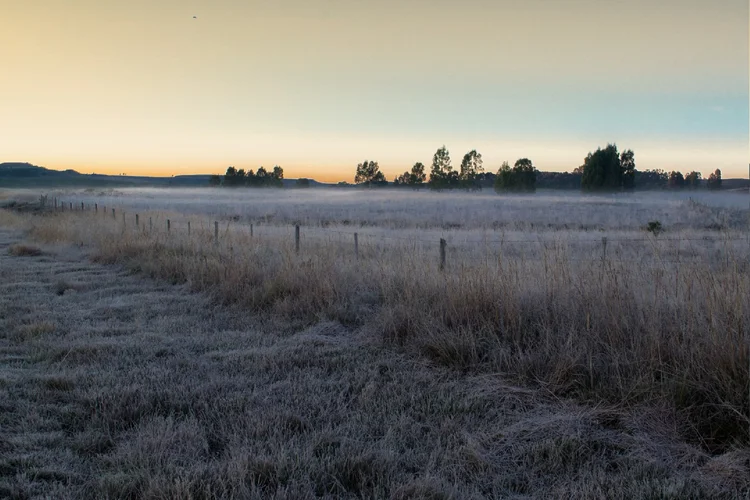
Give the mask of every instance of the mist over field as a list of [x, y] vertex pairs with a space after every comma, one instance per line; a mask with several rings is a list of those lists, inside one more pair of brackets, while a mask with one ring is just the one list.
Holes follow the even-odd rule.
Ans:
[[[97, 190], [50, 192], [50, 196], [69, 197], [91, 204], [134, 210], [168, 211], [225, 218], [237, 217], [245, 221], [263, 221], [269, 223], [300, 223], [306, 225], [344, 224], [392, 228], [498, 229], [529, 228], [534, 225], [537, 230], [586, 229], [638, 229], [651, 220], [659, 220], [676, 229], [686, 228], [699, 229], [711, 224], [725, 224], [729, 227], [738, 227], [748, 222], [741, 217], [749, 201], [746, 193], [722, 192], [647, 192], [604, 194], [582, 194], [578, 192], [543, 191], [527, 195], [520, 194], [499, 196], [491, 191], [480, 193], [371, 189], [373, 190], [324, 188], [292, 190], [254, 190], [217, 188], [185, 189], [146, 189]], [[692, 208], [696, 204], [712, 208], [710, 217], [698, 212]]]

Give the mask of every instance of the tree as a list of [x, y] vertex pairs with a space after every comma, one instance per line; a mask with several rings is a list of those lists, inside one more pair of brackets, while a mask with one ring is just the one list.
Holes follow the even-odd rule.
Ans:
[[454, 174], [452, 166], [449, 152], [445, 146], [443, 146], [437, 150], [433, 157], [429, 183], [431, 188], [439, 190], [445, 188], [451, 187], [451, 185], [458, 180], [458, 175]]
[[631, 150], [626, 150], [621, 154], [620, 161], [620, 167], [622, 174], [622, 187], [629, 190], [635, 188], [635, 167], [634, 152]]
[[220, 186], [221, 184], [221, 176], [217, 174], [215, 174], [210, 176], [209, 183], [210, 186]]
[[513, 175], [512, 170], [508, 162], [506, 160], [501, 166], [497, 172], [494, 184], [494, 188], [496, 192], [500, 192], [512, 189], [513, 185]]
[[271, 173], [268, 177], [268, 184], [275, 187], [283, 187], [283, 183], [284, 175], [283, 168], [277, 165], [275, 165]]
[[685, 176], [685, 183], [688, 188], [692, 189], [696, 189], [700, 186], [701, 178], [701, 172], [692, 171]]
[[536, 188], [536, 183], [537, 171], [532, 162], [526, 158], [518, 159], [512, 169], [507, 162], [504, 162], [496, 174], [494, 187], [497, 193], [506, 191], [515, 192], [533, 192]]
[[424, 164], [420, 162], [416, 162], [413, 166], [409, 175], [409, 180], [408, 184], [414, 187], [421, 187], [424, 183], [426, 179], [425, 168]]
[[668, 185], [669, 174], [662, 170], [649, 170], [641, 171], [635, 170], [635, 184], [641, 189], [662, 189]]
[[677, 171], [672, 171], [669, 175], [668, 186], [673, 189], [682, 189], [685, 185], [685, 180], [682, 173]]
[[362, 163], [358, 164], [355, 179], [355, 183], [369, 187], [373, 185], [379, 185], [388, 184], [382, 172], [380, 172], [378, 163], [375, 161], [368, 161], [366, 160]]
[[617, 190], [634, 187], [636, 174], [633, 150], [627, 150], [620, 156], [615, 144], [608, 144], [605, 149], [598, 148], [595, 153], [589, 153], [584, 162], [581, 182], [583, 189], [588, 191], [605, 190]]
[[464, 187], [472, 189], [481, 189], [481, 185], [477, 181], [477, 177], [484, 172], [483, 165], [482, 155], [475, 150], [472, 150], [464, 155], [460, 168], [459, 178]]
[[714, 173], [710, 174], [710, 175], [707, 181], [708, 188], [712, 190], [717, 190], [721, 188], [722, 182], [722, 174], [720, 169], [716, 169]]
[[[228, 167], [224, 177], [224, 185], [227, 186], [234, 187], [239, 186], [243, 184], [245, 180], [244, 175], [244, 170], [238, 171], [234, 166]], [[242, 172], [242, 175], [239, 173]]]

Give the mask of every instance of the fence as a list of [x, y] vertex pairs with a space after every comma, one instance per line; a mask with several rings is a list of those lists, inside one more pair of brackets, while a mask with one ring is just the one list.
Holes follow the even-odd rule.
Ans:
[[[423, 235], [400, 236], [392, 234], [377, 234], [362, 232], [362, 228], [352, 231], [322, 227], [303, 227], [299, 224], [287, 225], [261, 225], [256, 222], [243, 224], [228, 220], [222, 234], [219, 221], [215, 220], [208, 224], [213, 228], [213, 245], [218, 248], [230, 234], [230, 225], [252, 238], [285, 237], [285, 232], [294, 229], [289, 236], [296, 254], [304, 253], [303, 239], [339, 238], [338, 243], [349, 247], [348, 253], [357, 261], [364, 257], [359, 246], [363, 240], [373, 247], [397, 244], [411, 246], [416, 251], [418, 245], [428, 253], [433, 249], [438, 270], [443, 271], [450, 265], [463, 257], [509, 259], [532, 263], [548, 262], [550, 252], [561, 252], [564, 247], [568, 254], [565, 261], [594, 264], [618, 263], [635, 265], [656, 264], [660, 266], [672, 265], [750, 262], [750, 237], [718, 232], [717, 237], [703, 235], [699, 237], [679, 236], [661, 236], [656, 232], [636, 236], [620, 237], [607, 236], [581, 239], [528, 238], [484, 237], [473, 241], [452, 239], [443, 234], [429, 240]], [[168, 236], [180, 231], [195, 238], [197, 233], [186, 216], [181, 222], [169, 217], [159, 222], [163, 225], [154, 225], [153, 215], [149, 215], [148, 226], [141, 224], [141, 213], [129, 214], [122, 209], [110, 208], [112, 220], [126, 230], [130, 224], [138, 231], [154, 234], [161, 226]], [[39, 197], [41, 207], [61, 212], [74, 211], [100, 214], [99, 203], [88, 204], [54, 199], [50, 202], [45, 194]], [[649, 245], [653, 251], [650, 263], [644, 259], [643, 249]], [[102, 206], [101, 214], [107, 218], [107, 206]], [[117, 213], [122, 215], [119, 223]]]

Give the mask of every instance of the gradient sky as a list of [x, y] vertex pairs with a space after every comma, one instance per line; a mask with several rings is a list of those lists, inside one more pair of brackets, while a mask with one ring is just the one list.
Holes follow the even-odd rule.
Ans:
[[746, 177], [749, 159], [748, 0], [157, 0], [0, 0], [0, 161], [27, 161], [53, 168], [74, 168], [84, 173], [173, 174], [223, 172], [229, 164], [242, 168], [283, 165], [287, 177], [309, 176], [321, 180], [351, 180], [358, 161], [377, 160], [389, 179], [419, 161], [429, 165], [434, 150], [445, 143], [457, 168], [464, 153], [473, 147], [483, 154], [486, 170], [496, 170], [503, 161], [529, 156], [540, 170], [573, 170], [591, 150], [610, 142], [635, 150], [637, 167], [708, 171], [721, 167], [725, 177]]

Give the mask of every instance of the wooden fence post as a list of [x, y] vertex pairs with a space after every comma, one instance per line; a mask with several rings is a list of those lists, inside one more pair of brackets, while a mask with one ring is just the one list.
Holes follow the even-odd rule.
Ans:
[[218, 231], [219, 233], [218, 225], [218, 221], [214, 221], [214, 244], [218, 246]]
[[603, 265], [606, 261], [607, 245], [608, 241], [607, 237], [603, 237], [602, 240], [603, 250], [602, 259]]
[[359, 252], [358, 237], [358, 233], [355, 232], [354, 235], [355, 258], [355, 260], [359, 261]]
[[298, 255], [299, 254], [300, 246], [300, 229], [299, 225], [295, 225], [295, 251]]
[[81, 202], [81, 211], [84, 211], [85, 210], [84, 206], [84, 202]]
[[191, 223], [188, 219], [187, 223], [188, 235], [189, 237], [191, 234]]
[[95, 213], [98, 213], [98, 205], [99, 204], [95, 203]]
[[139, 214], [136, 213], [135, 216], [135, 223], [137, 229], [139, 226]]
[[250, 237], [252, 238], [254, 235], [254, 228], [252, 222], [250, 225]]
[[440, 241], [440, 265], [439, 267], [440, 271], [444, 271], [445, 267], [446, 259], [446, 247], [447, 243], [445, 239], [441, 238]]
[[70, 206], [70, 210], [73, 211], [73, 204], [71, 201], [69, 205]]
[[112, 213], [113, 219], [116, 219], [115, 210], [116, 209], [112, 208]]
[[151, 215], [149, 218], [149, 232], [152, 232], [153, 230], [153, 223]]
[[167, 232], [170, 233], [171, 229], [171, 223], [170, 219], [167, 219]]

